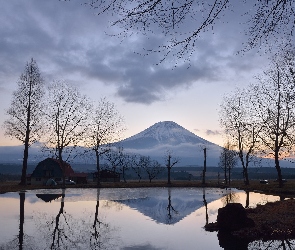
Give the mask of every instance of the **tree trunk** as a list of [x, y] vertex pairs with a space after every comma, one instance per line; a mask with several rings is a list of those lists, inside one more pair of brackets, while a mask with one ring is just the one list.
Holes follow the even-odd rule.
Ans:
[[204, 148], [204, 164], [203, 173], [202, 180], [202, 184], [205, 185], [205, 180], [206, 166], [206, 148]]
[[279, 163], [279, 151], [277, 150], [275, 150], [275, 167], [277, 171], [278, 176], [279, 186], [281, 189], [283, 186], [283, 182], [282, 178], [281, 169]]
[[26, 185], [26, 178], [27, 168], [28, 154], [28, 150], [29, 146], [28, 143], [28, 139], [26, 139], [24, 153], [23, 161], [22, 172], [20, 185]]
[[167, 167], [168, 173], [168, 183], [170, 186], [171, 183], [171, 179], [170, 181], [171, 175], [170, 171], [171, 169], [171, 161], [170, 163], [171, 159], [171, 157], [169, 154], [168, 159], [168, 163]]
[[65, 176], [66, 178], [65, 173], [65, 165], [62, 158], [62, 150], [60, 147], [58, 150], [59, 154], [58, 152], [59, 161], [62, 169], [63, 174], [62, 187], [64, 190], [65, 188]]
[[249, 183], [249, 178], [247, 168], [247, 166], [244, 170], [244, 180], [245, 178], [244, 182], [246, 186], [247, 185], [248, 187]]
[[225, 183], [227, 186], [227, 168], [225, 164], [224, 169], [224, 175]]
[[228, 183], [230, 187], [231, 181], [231, 168], [230, 165], [228, 170], [229, 176], [228, 174], [229, 178]]
[[30, 105], [31, 99], [31, 82], [30, 84], [28, 106], [27, 115], [26, 128], [25, 145], [23, 161], [22, 173], [21, 180], [21, 185], [26, 185], [26, 174], [27, 170], [28, 152], [29, 146], [30, 132], [30, 128], [31, 110], [31, 103]]
[[99, 159], [99, 155], [98, 150], [95, 150], [96, 155], [96, 159], [97, 171], [97, 185], [99, 188], [100, 184], [100, 164], [98, 163], [100, 163]]

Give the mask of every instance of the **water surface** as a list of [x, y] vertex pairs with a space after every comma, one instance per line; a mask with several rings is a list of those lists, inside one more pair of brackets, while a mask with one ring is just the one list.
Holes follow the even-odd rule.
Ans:
[[228, 202], [240, 202], [246, 207], [254, 207], [258, 204], [279, 200], [279, 197], [253, 193], [246, 193], [242, 191], [210, 188], [128, 188], [124, 189], [82, 189], [48, 190], [41, 189], [18, 193], [8, 193], [0, 195], [0, 249], [118, 249], [122, 250], [141, 249], [167, 249], [171, 250], [188, 249], [222, 249], [219, 244], [217, 233], [206, 232], [203, 227], [208, 223], [216, 221], [218, 208], [225, 206]]

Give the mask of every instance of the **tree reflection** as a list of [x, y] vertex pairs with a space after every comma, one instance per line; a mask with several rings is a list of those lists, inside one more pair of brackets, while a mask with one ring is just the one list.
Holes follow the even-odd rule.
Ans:
[[173, 218], [173, 214], [178, 214], [178, 210], [177, 212], [172, 205], [171, 198], [171, 188], [168, 188], [168, 198], [167, 213], [168, 211], [167, 218], [167, 224], [170, 224]]
[[24, 229], [23, 227], [24, 225], [24, 210], [25, 196], [25, 192], [21, 192], [19, 193], [20, 199], [20, 216], [19, 233], [19, 237], [18, 235], [19, 241], [19, 250], [22, 250], [23, 248]]
[[208, 225], [208, 218], [209, 220], [208, 213], [208, 208], [207, 204], [208, 206], [206, 199], [205, 188], [203, 188], [203, 202], [205, 207], [206, 219], [206, 225]]
[[246, 199], [245, 208], [249, 208], [250, 199], [249, 192], [250, 191], [245, 191], [246, 193]]
[[248, 249], [251, 250], [281, 250], [279, 249], [286, 250], [291, 250], [295, 249], [295, 240], [287, 239], [283, 240], [279, 240], [261, 241], [254, 241], [250, 243], [249, 242]]
[[55, 249], [60, 247], [61, 243], [62, 242], [68, 238], [65, 232], [66, 231], [59, 226], [61, 216], [62, 214], [67, 224], [69, 227], [66, 217], [64, 213], [64, 203], [65, 193], [65, 189], [62, 189], [62, 193], [61, 206], [59, 211], [56, 217], [55, 222], [55, 226], [52, 234], [52, 238], [51, 249]]
[[93, 217], [93, 211], [92, 209], [89, 216], [88, 207], [85, 207], [85, 212], [83, 212], [82, 216], [74, 214], [67, 213], [65, 209], [66, 205], [65, 204], [65, 191], [64, 188], [61, 196], [60, 207], [57, 215], [50, 218], [47, 213], [43, 213], [37, 218], [39, 227], [40, 238], [45, 240], [43, 243], [45, 248], [50, 245], [50, 249], [114, 249], [115, 244], [117, 244], [118, 238], [115, 233], [116, 229], [110, 226], [110, 224], [103, 221], [103, 220], [99, 215], [99, 209], [100, 205], [99, 201], [100, 189], [97, 189], [97, 198], [95, 207], [94, 218]]
[[19, 194], [20, 205], [19, 210], [20, 217], [19, 218], [19, 232], [17, 236], [10, 241], [5, 244], [1, 244], [0, 246], [0, 250], [17, 249], [21, 250], [26, 249], [35, 249], [33, 241], [33, 237], [27, 236], [24, 232], [24, 222], [25, 214], [24, 210], [25, 206], [25, 191], [20, 191]]
[[50, 249], [79, 249], [78, 245], [85, 239], [84, 235], [77, 232], [77, 229], [80, 229], [83, 222], [78, 220], [74, 220], [72, 216], [66, 212], [65, 207], [65, 189], [62, 189], [61, 199], [60, 203], [60, 207], [56, 216], [48, 217], [49, 216], [46, 212], [42, 213], [35, 217], [37, 224], [39, 228], [38, 232], [42, 235], [39, 236], [45, 240], [41, 243], [44, 244], [43, 248], [50, 246]]
[[221, 200], [224, 206], [225, 206], [230, 203], [234, 203], [238, 202], [240, 198], [238, 193], [233, 192], [230, 189], [226, 191], [229, 191], [225, 196], [221, 198]]
[[99, 217], [99, 207], [100, 205], [99, 200], [100, 194], [100, 190], [101, 189], [97, 188], [97, 199], [96, 203], [95, 214], [90, 237], [90, 248], [93, 249], [112, 249], [114, 246], [114, 241], [112, 237], [109, 236], [112, 234], [113, 227], [112, 229], [109, 224], [103, 222]]

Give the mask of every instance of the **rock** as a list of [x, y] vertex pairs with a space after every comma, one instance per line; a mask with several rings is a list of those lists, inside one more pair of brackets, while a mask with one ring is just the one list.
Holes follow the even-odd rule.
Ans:
[[254, 226], [254, 221], [248, 218], [247, 215], [245, 208], [239, 203], [230, 203], [225, 206], [225, 207], [218, 209], [217, 223], [217, 227], [221, 230], [228, 231], [235, 231], [245, 227]]

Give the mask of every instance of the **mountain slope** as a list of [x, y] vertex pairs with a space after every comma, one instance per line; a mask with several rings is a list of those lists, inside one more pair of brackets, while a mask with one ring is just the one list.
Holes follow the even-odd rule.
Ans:
[[127, 148], [136, 148], [134, 149], [143, 148], [148, 148], [153, 147], [157, 145], [178, 145], [182, 143], [200, 144], [207, 145], [212, 145], [214, 144], [201, 138], [192, 133], [176, 123], [172, 121], [166, 121], [162, 122], [158, 122], [141, 132], [120, 142]]
[[120, 142], [120, 146], [122, 146], [126, 152], [150, 156], [162, 163], [165, 161], [165, 156], [169, 150], [172, 154], [172, 156], [179, 158], [180, 160], [179, 166], [188, 165], [203, 165], [204, 160], [203, 155], [203, 150], [206, 146], [208, 155], [207, 162], [208, 166], [217, 166], [221, 149], [221, 147], [202, 138], [187, 130], [173, 121], [165, 121], [163, 122], [159, 122], [151, 126], [143, 131]]

